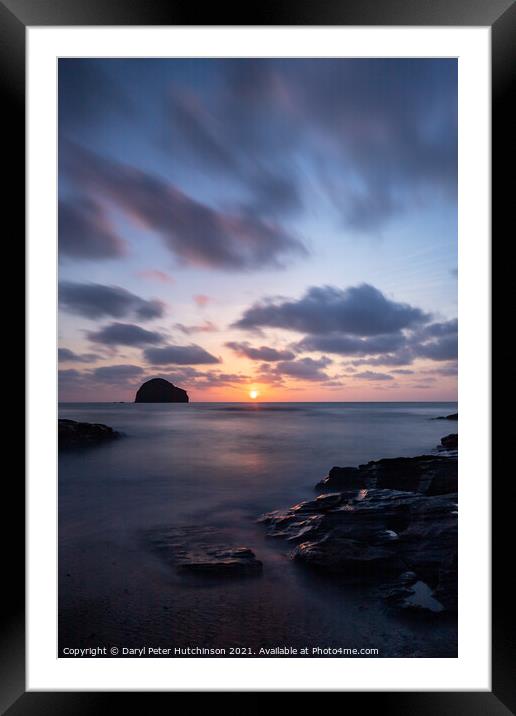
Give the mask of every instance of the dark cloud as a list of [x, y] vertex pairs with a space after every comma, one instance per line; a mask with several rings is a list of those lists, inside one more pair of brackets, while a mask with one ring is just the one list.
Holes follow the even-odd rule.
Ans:
[[144, 356], [147, 361], [155, 365], [184, 365], [207, 364], [213, 364], [220, 363], [219, 359], [208, 352], [198, 345], [192, 344], [187, 346], [166, 346], [162, 348], [149, 348], [144, 351]]
[[157, 300], [145, 300], [121, 287], [90, 283], [61, 282], [59, 286], [59, 306], [69, 312], [93, 319], [105, 317], [123, 318], [132, 314], [142, 320], [148, 320], [161, 317], [164, 312], [164, 304]]
[[194, 389], [198, 390], [213, 389], [238, 386], [243, 384], [248, 385], [251, 381], [250, 377], [242, 374], [227, 373], [216, 370], [204, 371], [199, 370], [190, 366], [182, 366], [179, 368], [175, 368], [170, 372], [161, 372], [153, 374], [151, 377], [162, 377], [176, 385], [190, 390]]
[[84, 354], [78, 354], [71, 350], [66, 348], [58, 348], [58, 362], [73, 362], [90, 363], [94, 362], [99, 359], [98, 355], [90, 353]]
[[90, 198], [84, 197], [70, 199], [60, 199], [58, 206], [58, 229], [59, 251], [60, 256], [87, 260], [111, 259], [126, 255], [125, 242], [116, 234], [102, 205]]
[[414, 334], [414, 343], [413, 350], [415, 356], [430, 359], [436, 361], [456, 360], [458, 355], [458, 322], [456, 318], [448, 321], [430, 324]]
[[93, 379], [111, 384], [116, 384], [125, 383], [141, 376], [144, 371], [142, 367], [136, 365], [124, 364], [119, 365], [106, 366], [97, 368], [90, 374]]
[[[273, 134], [263, 130], [268, 122], [263, 122], [261, 132], [256, 122], [260, 120], [256, 111], [249, 111], [251, 105], [244, 103], [240, 89], [237, 95], [229, 84], [220, 89], [218, 106], [207, 108], [205, 97], [197, 96], [176, 86], [172, 88], [169, 97], [169, 108], [170, 134], [167, 141], [175, 156], [180, 155], [191, 165], [196, 166], [204, 175], [207, 169], [225, 176], [231, 183], [237, 182], [247, 195], [243, 204], [250, 213], [272, 215], [289, 213], [301, 207], [301, 197], [296, 174], [290, 163], [279, 161], [280, 153], [273, 151], [276, 144]], [[276, 124], [274, 114], [270, 113], [269, 120]]]
[[90, 341], [110, 346], [115, 346], [122, 345], [135, 347], [162, 343], [164, 339], [163, 335], [157, 332], [146, 330], [134, 324], [113, 323], [96, 331], [90, 331], [85, 333]]
[[458, 355], [458, 344], [456, 336], [447, 336], [437, 340], [418, 345], [414, 347], [414, 352], [417, 357], [426, 358], [436, 361], [444, 361], [457, 359]]
[[394, 380], [393, 376], [389, 374], [379, 372], [369, 371], [363, 371], [352, 376], [355, 379], [373, 381], [390, 381]]
[[77, 379], [81, 377], [82, 373], [76, 369], [61, 369], [58, 372], [59, 381], [67, 383], [69, 382], [73, 383]]
[[300, 342], [296, 346], [298, 350], [313, 351], [320, 351], [343, 355], [369, 355], [394, 351], [406, 345], [406, 336], [400, 331], [392, 334], [374, 336], [369, 338], [362, 338], [350, 335], [334, 333], [326, 335], [317, 335], [307, 336]]
[[383, 59], [229, 60], [202, 64], [205, 74], [217, 83], [217, 93], [196, 92], [174, 85], [169, 103], [170, 145], [175, 155], [182, 151], [189, 162], [236, 179], [251, 195], [249, 201], [269, 213], [297, 209], [302, 201], [298, 186], [299, 168], [296, 161], [299, 155], [310, 156], [314, 185], [325, 195], [345, 224], [358, 231], [376, 231], [396, 215], [415, 205], [424, 206], [443, 199], [451, 204], [456, 201], [457, 154], [457, 61], [453, 59]]
[[241, 357], [246, 357], [250, 359], [268, 362], [272, 362], [284, 360], [285, 361], [291, 360], [295, 358], [295, 354], [291, 351], [287, 350], [279, 350], [266, 346], [254, 347], [247, 342], [227, 342], [225, 345], [234, 351], [238, 355]]
[[285, 257], [295, 255], [301, 256], [307, 253], [302, 244], [278, 224], [246, 211], [234, 212], [218, 211], [188, 196], [175, 186], [136, 168], [110, 161], [83, 149], [69, 145], [65, 151], [64, 165], [70, 180], [78, 184], [82, 189], [110, 200], [116, 207], [160, 236], [168, 249], [184, 264], [230, 270], [259, 270], [265, 267], [280, 267]]
[[398, 303], [385, 297], [383, 293], [371, 285], [363, 284], [343, 290], [328, 286], [310, 288], [300, 300], [270, 301], [257, 304], [246, 310], [241, 319], [234, 324], [238, 328], [251, 329], [268, 326], [282, 328], [319, 335], [339, 332], [356, 336], [381, 336], [387, 334], [398, 334], [400, 330], [419, 325], [428, 321], [430, 317], [419, 309], [404, 303]]
[[382, 354], [352, 361], [352, 365], [358, 367], [366, 365], [369, 366], [397, 366], [408, 365], [414, 362], [415, 356], [411, 346], [409, 346], [407, 340], [407, 346], [402, 348], [394, 353]]
[[360, 59], [341, 62], [337, 60], [305, 61], [303, 67], [289, 69], [300, 78], [291, 85], [292, 102], [335, 148], [336, 168], [325, 173], [327, 190], [343, 220], [356, 230], [373, 231], [415, 202], [422, 205], [444, 199], [455, 204], [457, 180], [457, 60]]
[[315, 360], [308, 357], [289, 361], [282, 361], [276, 364], [275, 369], [275, 373], [279, 376], [287, 376], [301, 380], [310, 381], [318, 381], [325, 382], [328, 378], [327, 374], [322, 370], [333, 362], [325, 357]]
[[391, 371], [392, 374], [401, 375], [411, 375], [415, 373], [415, 371], [414, 370], [406, 369], [395, 369]]

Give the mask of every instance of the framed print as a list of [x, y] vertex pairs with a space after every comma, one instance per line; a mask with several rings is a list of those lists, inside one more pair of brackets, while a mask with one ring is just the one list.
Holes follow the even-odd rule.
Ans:
[[8, 536], [15, 557], [5, 619], [4, 707], [8, 713], [98, 713], [110, 699], [183, 692], [342, 692], [346, 700], [368, 699], [395, 713], [516, 713], [511, 610], [506, 608], [509, 499], [491, 480], [491, 216], [500, 233], [510, 201], [502, 174], [510, 161], [506, 146], [514, 120], [506, 102], [514, 59], [514, 4], [507, 2], [427, 6], [423, 3], [331, 3], [323, 8], [263, 4], [244, 18], [198, 13], [165, 3], [9, 2], [1, 4], [6, 127], [12, 149], [12, 208], [27, 219], [27, 436], [25, 613], [21, 484], [10, 486], [14, 521]]

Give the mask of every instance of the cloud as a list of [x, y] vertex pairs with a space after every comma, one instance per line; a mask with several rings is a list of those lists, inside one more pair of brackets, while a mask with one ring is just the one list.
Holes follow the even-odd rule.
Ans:
[[[430, 314], [406, 303], [396, 302], [371, 285], [362, 284], [357, 286], [341, 289], [328, 286], [309, 288], [300, 299], [270, 298], [250, 306], [233, 326], [241, 329], [257, 331], [265, 327], [280, 328], [307, 333], [302, 339], [290, 347], [297, 352], [316, 352], [355, 357], [351, 362], [351, 366], [398, 366], [409, 365], [419, 358], [437, 361], [445, 361], [457, 359], [457, 319], [432, 323]], [[248, 344], [225, 344], [234, 348]]]
[[271, 362], [285, 360], [287, 361], [295, 358], [295, 354], [291, 351], [287, 350], [279, 350], [265, 346], [261, 346], [257, 348], [252, 346], [247, 342], [228, 342], [224, 344], [235, 352], [238, 356], [248, 358], [252, 360], [258, 360], [267, 362]]
[[390, 381], [394, 380], [393, 376], [385, 373], [370, 371], [363, 371], [352, 376], [355, 379], [373, 381]]
[[435, 375], [447, 377], [447, 376], [458, 377], [458, 366], [456, 362], [451, 362], [448, 364], [439, 366], [438, 368], [433, 368], [429, 370], [421, 371], [425, 374]]
[[228, 270], [260, 270], [266, 267], [280, 267], [285, 257], [306, 255], [307, 251], [301, 243], [277, 223], [247, 211], [220, 211], [200, 202], [181, 191], [178, 187], [139, 169], [102, 158], [96, 154], [69, 144], [65, 151], [64, 165], [69, 179], [84, 190], [109, 200], [129, 217], [160, 236], [165, 245], [182, 264]]
[[233, 325], [238, 328], [251, 329], [268, 326], [282, 328], [319, 335], [338, 332], [355, 336], [379, 336], [392, 333], [397, 334], [402, 329], [419, 325], [428, 321], [430, 317], [419, 309], [404, 303], [399, 303], [386, 298], [382, 292], [367, 283], [344, 290], [328, 286], [310, 288], [300, 300], [268, 301], [257, 304], [246, 310], [242, 318]]
[[60, 199], [58, 206], [58, 226], [59, 256], [92, 260], [117, 258], [126, 255], [126, 244], [115, 232], [104, 209], [101, 204], [90, 198], [82, 197], [70, 199]]
[[141, 366], [126, 364], [121, 364], [119, 365], [105, 366], [97, 368], [90, 374], [93, 379], [111, 384], [125, 383], [141, 376], [144, 371]]
[[[233, 182], [237, 181], [247, 195], [242, 203], [251, 213], [272, 215], [289, 213], [301, 207], [301, 198], [296, 173], [287, 162], [281, 163], [278, 154], [273, 154], [274, 139], [264, 131], [260, 132], [256, 125], [258, 118], [256, 114], [247, 113], [240, 89], [236, 95], [227, 83], [218, 94], [221, 101], [216, 108], [206, 106], [205, 97], [198, 96], [177, 86], [172, 87], [169, 97], [168, 114], [173, 142], [174, 157], [181, 153], [190, 166], [197, 166], [204, 174], [206, 169], [224, 176]], [[247, 132], [242, 133], [242, 125], [247, 128]], [[268, 124], [263, 122], [262, 130]]]
[[369, 366], [393, 366], [408, 365], [414, 362], [415, 356], [411, 346], [409, 345], [407, 339], [407, 345], [394, 353], [380, 354], [374, 357], [370, 356], [366, 358], [351, 361], [353, 366], [358, 367], [366, 365]]
[[203, 308], [204, 307], [212, 300], [209, 296], [202, 294], [198, 294], [193, 296], [193, 299], [196, 304], [199, 308]]
[[411, 375], [415, 373], [415, 371], [414, 370], [406, 369], [395, 369], [391, 371], [392, 374], [401, 375]]
[[192, 325], [187, 325], [179, 323], [176, 323], [174, 327], [179, 330], [186, 335], [189, 335], [197, 333], [213, 333], [219, 330], [213, 322], [206, 320], [202, 324]]
[[419, 345], [414, 348], [415, 354], [419, 357], [426, 358], [437, 361], [444, 361], [457, 359], [458, 355], [458, 344], [456, 336], [448, 336], [437, 340]]
[[109, 286], [93, 283], [83, 283], [61, 282], [59, 286], [59, 306], [69, 312], [91, 319], [106, 317], [123, 318], [133, 314], [141, 320], [149, 320], [161, 317], [164, 312], [164, 305], [161, 301], [143, 299], [123, 288], [116, 286]]
[[457, 61], [453, 59], [381, 59], [252, 59], [203, 64], [204, 76], [209, 86], [216, 85], [218, 91], [209, 93], [204, 88], [186, 90], [178, 83], [172, 87], [169, 102], [170, 137], [168, 146], [201, 171], [221, 174], [235, 182], [249, 194], [248, 204], [268, 213], [298, 210], [304, 198], [299, 183], [298, 156], [308, 158], [317, 195], [325, 195], [340, 221], [355, 231], [376, 232], [396, 216], [415, 206], [427, 206], [443, 200], [451, 206], [456, 200], [457, 172]]
[[458, 324], [457, 319], [447, 321], [428, 325], [415, 334], [413, 350], [415, 355], [419, 357], [426, 358], [436, 361], [456, 360], [458, 356]]
[[134, 396], [134, 392], [141, 381], [144, 372], [142, 367], [129, 364], [120, 364], [118, 365], [104, 366], [91, 370], [80, 371], [73, 369], [59, 371], [59, 390], [61, 399], [82, 400], [81, 396], [89, 400], [96, 400], [99, 395], [106, 396], [106, 386], [114, 390], [130, 391], [130, 395], [125, 394], [121, 397], [132, 399]]
[[406, 344], [406, 336], [400, 331], [396, 333], [380, 335], [367, 338], [362, 338], [345, 334], [332, 333], [327, 335], [314, 335], [306, 337], [296, 345], [297, 350], [314, 351], [320, 351], [343, 355], [369, 355], [397, 350]]
[[96, 343], [113, 346], [122, 345], [135, 347], [162, 343], [164, 339], [163, 335], [157, 332], [146, 330], [134, 324], [113, 323], [96, 331], [88, 331], [86, 334], [89, 340]]
[[317, 360], [307, 357], [296, 360], [286, 361], [282, 361], [276, 364], [274, 371], [278, 377], [287, 376], [301, 380], [310, 381], [319, 381], [324, 382], [329, 378], [323, 369], [333, 362], [329, 359], [324, 357]]
[[161, 270], [153, 269], [147, 269], [137, 272], [136, 275], [137, 277], [146, 279], [160, 283], [165, 284], [174, 284], [174, 278], [169, 274]]
[[184, 365], [207, 364], [213, 364], [220, 363], [219, 359], [208, 352], [198, 345], [192, 344], [187, 346], [166, 346], [162, 348], [149, 348], [144, 351], [144, 356], [147, 361], [154, 365]]
[[75, 362], [90, 363], [94, 362], [99, 359], [98, 355], [90, 353], [84, 354], [78, 354], [71, 350], [66, 348], [58, 348], [58, 362]]
[[457, 175], [457, 60], [411, 60], [359, 59], [346, 61], [324, 60], [318, 64], [308, 61], [296, 73], [300, 81], [293, 83], [291, 103], [333, 148], [335, 160], [325, 172], [326, 190], [342, 220], [356, 231], [375, 231], [396, 215], [415, 205], [426, 205], [444, 200], [450, 205], [456, 202]]

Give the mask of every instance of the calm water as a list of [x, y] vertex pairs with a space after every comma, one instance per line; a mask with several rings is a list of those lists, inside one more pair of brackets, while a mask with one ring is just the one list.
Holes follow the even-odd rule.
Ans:
[[[392, 614], [371, 594], [370, 587], [349, 587], [304, 571], [288, 559], [289, 545], [265, 537], [264, 528], [255, 521], [263, 512], [287, 506], [314, 495], [313, 486], [334, 465], [353, 465], [383, 457], [410, 456], [432, 451], [443, 435], [456, 430], [455, 424], [430, 419], [456, 411], [457, 403], [316, 403], [236, 404], [198, 403], [165, 405], [159, 404], [60, 404], [60, 417], [107, 424], [127, 435], [124, 439], [90, 450], [62, 455], [59, 462], [60, 646], [193, 646], [214, 647], [335, 646], [380, 649], [380, 656], [453, 656], [456, 652], [456, 626], [442, 619], [432, 624]], [[225, 543], [250, 547], [265, 564], [261, 578], [225, 581], [179, 576], [148, 548], [147, 535], [168, 527], [217, 531]]]

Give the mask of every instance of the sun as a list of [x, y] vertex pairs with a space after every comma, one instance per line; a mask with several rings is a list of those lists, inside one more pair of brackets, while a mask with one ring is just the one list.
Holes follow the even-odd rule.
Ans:
[[259, 397], [259, 391], [257, 390], [250, 390], [249, 393], [249, 397], [254, 400]]

